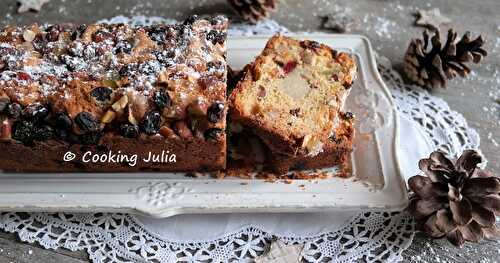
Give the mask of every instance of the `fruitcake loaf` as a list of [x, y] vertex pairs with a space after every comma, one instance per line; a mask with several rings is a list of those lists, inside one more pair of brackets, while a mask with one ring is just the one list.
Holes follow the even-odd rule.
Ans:
[[276, 35], [269, 40], [265, 48], [255, 61], [245, 67], [243, 76], [230, 96], [230, 116], [233, 121], [251, 129], [259, 136], [274, 154], [293, 156], [315, 156], [323, 151], [323, 147], [331, 134], [335, 129], [336, 120], [355, 77], [356, 69], [355, 63], [351, 57], [345, 53], [338, 52], [325, 45], [309, 40], [300, 41], [280, 35]]
[[65, 24], [41, 26], [5, 27], [0, 32], [0, 118], [1, 128], [0, 151], [0, 170], [10, 171], [54, 172], [177, 171], [199, 171], [224, 169], [226, 162], [226, 41], [227, 19], [221, 16], [202, 18], [191, 16], [183, 24], [136, 27], [120, 24], [107, 25], [103, 24], [79, 25]]

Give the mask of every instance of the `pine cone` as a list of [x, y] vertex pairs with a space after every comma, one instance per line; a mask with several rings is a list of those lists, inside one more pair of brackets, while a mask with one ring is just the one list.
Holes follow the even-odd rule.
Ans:
[[456, 43], [457, 33], [450, 29], [448, 32], [446, 43], [442, 46], [439, 31], [436, 31], [429, 44], [429, 33], [427, 30], [423, 32], [423, 39], [413, 39], [410, 44], [406, 52], [404, 69], [408, 78], [423, 87], [429, 89], [439, 87], [445, 88], [447, 79], [451, 79], [458, 75], [464, 77], [472, 71], [464, 64], [470, 62], [479, 63], [483, 56], [487, 56], [487, 52], [482, 48], [484, 41], [481, 35], [471, 41], [470, 36], [470, 32], [466, 32], [460, 40]]
[[267, 17], [271, 11], [275, 11], [277, 4], [278, 0], [228, 0], [229, 3], [233, 8], [243, 19], [251, 22], [252, 23], [256, 23], [260, 20]]
[[433, 238], [441, 238], [445, 236], [452, 243], [457, 246], [462, 246], [466, 241], [477, 242], [484, 238], [494, 238], [498, 236], [499, 230], [495, 225], [496, 216], [500, 215], [500, 177], [490, 176], [485, 172], [477, 168], [477, 164], [483, 162], [481, 157], [475, 150], [466, 150], [454, 165], [443, 153], [436, 151], [432, 153], [429, 158], [420, 160], [419, 167], [427, 176], [413, 176], [408, 180], [409, 187], [413, 192], [408, 209], [415, 217], [421, 229]]

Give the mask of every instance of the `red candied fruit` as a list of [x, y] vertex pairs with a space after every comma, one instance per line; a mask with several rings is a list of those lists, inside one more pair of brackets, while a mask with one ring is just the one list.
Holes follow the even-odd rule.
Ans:
[[289, 61], [291, 62], [287, 62], [283, 67], [284, 73], [287, 74], [291, 72], [296, 68], [297, 64], [297, 62], [295, 61]]

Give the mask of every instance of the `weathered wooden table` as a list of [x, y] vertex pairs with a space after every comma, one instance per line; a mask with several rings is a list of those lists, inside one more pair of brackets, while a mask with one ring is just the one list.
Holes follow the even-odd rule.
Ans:
[[[337, 7], [347, 7], [356, 22], [352, 33], [359, 33], [368, 36], [379, 53], [391, 59], [397, 67], [401, 65], [404, 52], [411, 38], [420, 36], [422, 28], [413, 26], [414, 18], [413, 13], [418, 9], [426, 10], [438, 7], [444, 15], [452, 19], [452, 26], [460, 33], [470, 30], [474, 36], [478, 33], [483, 33], [487, 40], [486, 48], [490, 53], [479, 66], [472, 66], [476, 73], [464, 80], [460, 79], [451, 82], [448, 90], [436, 90], [433, 94], [446, 100], [452, 109], [464, 115], [470, 125], [479, 132], [481, 139], [481, 149], [489, 161], [488, 168], [496, 174], [500, 173], [500, 17], [500, 1], [496, 0], [442, 0], [438, 1], [428, 0], [415, 1], [407, 0], [359, 0], [355, 1], [343, 0], [313, 0], [309, 1], [291, 0], [281, 0], [278, 11], [271, 17], [292, 30], [303, 31], [320, 31], [321, 16], [333, 11]], [[86, 23], [119, 15], [131, 16], [138, 15], [171, 17], [181, 19], [190, 14], [204, 14], [214, 12], [232, 14], [231, 10], [224, 0], [174, 0], [127, 1], [113, 0], [102, 1], [96, 0], [53, 0], [44, 6], [41, 12], [17, 14], [16, 0], [2, 0], [0, 7], [0, 25], [13, 24], [71, 22]], [[406, 262], [500, 262], [500, 243], [493, 241], [484, 241], [479, 244], [467, 245], [461, 249], [454, 248], [443, 241], [431, 241], [418, 234], [413, 244], [404, 254]], [[20, 243], [15, 235], [0, 232], [0, 262], [89, 262], [85, 252], [73, 252], [61, 249], [56, 251], [46, 250], [35, 244]], [[448, 30], [445, 25], [441, 30]]]

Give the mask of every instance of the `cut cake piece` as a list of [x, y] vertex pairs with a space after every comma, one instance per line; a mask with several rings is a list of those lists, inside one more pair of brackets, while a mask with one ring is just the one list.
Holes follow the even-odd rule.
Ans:
[[306, 155], [308, 154], [292, 156], [276, 154], [270, 155], [267, 164], [268, 169], [279, 174], [284, 174], [292, 170], [306, 170], [330, 167], [337, 165], [344, 165], [348, 160], [353, 148], [354, 131], [353, 122], [354, 124], [353, 114], [349, 113], [341, 113], [340, 123], [323, 146], [323, 151], [315, 156]]
[[338, 115], [355, 77], [356, 67], [354, 60], [345, 53], [338, 52], [325, 45], [309, 40], [300, 41], [280, 35], [276, 35], [269, 40], [265, 48], [252, 64], [246, 66], [241, 80], [231, 94], [230, 99], [230, 116], [233, 121], [251, 129], [259, 137], [274, 154], [288, 156], [314, 156], [323, 151], [323, 147], [339, 122]]
[[253, 167], [253, 171], [264, 172], [270, 172], [279, 175], [286, 175], [289, 171], [308, 170], [342, 165], [342, 168], [348, 168], [344, 166], [353, 148], [354, 130], [354, 116], [349, 112], [344, 113], [342, 112], [339, 119], [340, 123], [324, 144], [323, 151], [315, 156], [311, 156], [306, 154], [292, 156], [273, 153], [262, 141], [258, 136], [254, 134], [251, 130], [236, 123], [230, 122], [230, 135], [228, 155], [230, 159], [229, 164], [237, 164], [236, 167]]

